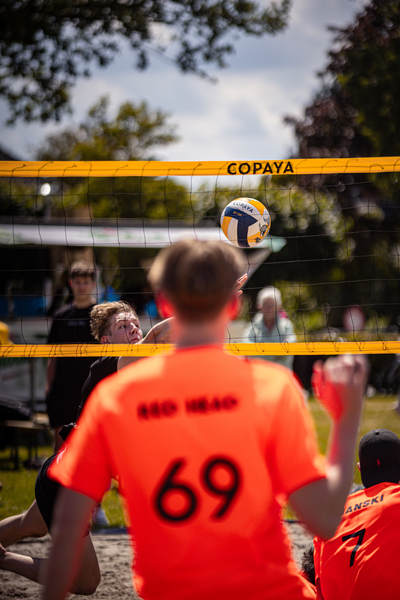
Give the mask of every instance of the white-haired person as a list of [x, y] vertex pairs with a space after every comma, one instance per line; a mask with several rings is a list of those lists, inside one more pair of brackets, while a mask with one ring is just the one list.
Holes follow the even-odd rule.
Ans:
[[[273, 286], [263, 288], [258, 294], [256, 304], [257, 312], [249, 325], [245, 331], [245, 342], [250, 343], [295, 343], [297, 339], [292, 322], [287, 317], [283, 311], [281, 291]], [[291, 369], [293, 368], [294, 355], [274, 355], [264, 354], [257, 357], [281, 364]]]

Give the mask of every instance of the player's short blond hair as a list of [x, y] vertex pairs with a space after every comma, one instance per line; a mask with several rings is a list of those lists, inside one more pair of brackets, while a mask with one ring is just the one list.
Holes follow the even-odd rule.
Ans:
[[117, 313], [124, 312], [128, 315], [133, 315], [138, 318], [135, 310], [125, 301], [116, 301], [112, 302], [104, 302], [93, 307], [90, 313], [90, 324], [92, 335], [96, 340], [101, 341], [102, 335], [109, 335], [110, 331], [109, 327], [111, 318]]
[[230, 245], [215, 241], [184, 240], [162, 250], [157, 256], [149, 272], [149, 282], [155, 292], [162, 291], [171, 302], [180, 318], [188, 322], [199, 322], [211, 320], [217, 316], [229, 300], [233, 293], [235, 284], [241, 273], [241, 267], [244, 260], [239, 250]]

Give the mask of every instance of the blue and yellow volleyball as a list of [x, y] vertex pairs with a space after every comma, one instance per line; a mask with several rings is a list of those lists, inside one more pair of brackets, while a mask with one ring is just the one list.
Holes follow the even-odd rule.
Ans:
[[261, 202], [255, 199], [242, 197], [235, 199], [226, 206], [221, 215], [221, 228], [227, 239], [233, 244], [242, 248], [248, 248], [255, 247], [263, 241], [269, 232], [271, 222], [269, 212]]

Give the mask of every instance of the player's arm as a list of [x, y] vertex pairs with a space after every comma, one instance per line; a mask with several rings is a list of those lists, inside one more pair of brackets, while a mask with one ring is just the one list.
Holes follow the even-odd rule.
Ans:
[[82, 388], [81, 395], [81, 402], [78, 409], [76, 419], [77, 421], [81, 414], [85, 404], [89, 397], [92, 392], [101, 379], [99, 379], [99, 372], [98, 368], [95, 375], [94, 368], [98, 366], [98, 362], [97, 361], [91, 365], [88, 376], [85, 381]]
[[50, 357], [47, 362], [46, 375], [46, 382], [45, 393], [47, 397], [55, 377], [57, 360], [57, 357]]
[[323, 364], [319, 361], [314, 367], [313, 383], [316, 396], [333, 420], [326, 464], [326, 477], [303, 487], [292, 493], [288, 499], [301, 520], [305, 523], [312, 533], [324, 539], [332, 537], [340, 521], [353, 478], [355, 449], [362, 409], [368, 370], [367, 362], [363, 356], [343, 356], [333, 359], [329, 359]]
[[173, 343], [173, 330], [172, 332], [173, 317], [165, 319], [152, 327], [143, 339], [138, 342], [144, 344], [150, 344], [162, 342], [165, 343]]
[[52, 540], [52, 549], [48, 559], [45, 564], [42, 576], [42, 582], [44, 587], [42, 596], [43, 600], [63, 600], [72, 586], [78, 570], [82, 546], [92, 509], [95, 503], [91, 498], [68, 489], [62, 487], [59, 492], [54, 511], [54, 517], [51, 530]]
[[[45, 393], [47, 397], [55, 378], [57, 362], [57, 357], [49, 357], [47, 362], [46, 371], [46, 380]], [[54, 344], [59, 343], [59, 334], [58, 330], [59, 326], [59, 321], [56, 319], [54, 319], [51, 325], [50, 331], [48, 337], [47, 344]]]
[[[172, 324], [173, 322], [173, 316], [160, 322], [153, 326], [142, 340], [139, 341], [138, 344], [173, 343], [174, 343]], [[120, 357], [118, 361], [118, 370], [140, 359], [140, 357], [128, 357]]]

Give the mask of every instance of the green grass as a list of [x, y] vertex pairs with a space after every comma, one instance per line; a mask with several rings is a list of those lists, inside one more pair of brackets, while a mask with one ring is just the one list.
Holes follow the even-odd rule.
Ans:
[[[10, 448], [0, 451], [0, 481], [3, 487], [0, 493], [0, 520], [13, 515], [19, 514], [28, 509], [35, 498], [34, 489], [37, 474], [37, 470], [33, 469], [27, 469], [22, 467], [17, 471], [14, 470], [14, 464], [10, 457]], [[119, 495], [114, 484], [105, 495], [103, 499], [102, 505], [110, 522], [110, 527], [119, 527], [124, 526], [124, 518]], [[39, 448], [38, 457], [41, 459], [47, 458], [53, 454], [53, 450], [52, 446], [44, 446]], [[21, 447], [19, 452], [21, 464], [28, 459], [28, 452], [26, 448]]]
[[[0, 520], [12, 515], [18, 514], [27, 509], [34, 500], [34, 487], [37, 471], [26, 469], [22, 467], [17, 471], [13, 470], [13, 464], [10, 458], [10, 449], [0, 451], [0, 478], [3, 488], [0, 492]], [[391, 430], [400, 436], [400, 417], [393, 409], [393, 405], [396, 400], [395, 396], [376, 396], [367, 400], [365, 404], [359, 438], [370, 429], [383, 427]], [[124, 519], [119, 496], [114, 484], [104, 497], [102, 504], [112, 527], [120, 527], [124, 525]], [[315, 423], [319, 445], [322, 453], [326, 452], [329, 434], [329, 421], [321, 406], [311, 397], [309, 404]], [[52, 454], [52, 446], [44, 446], [39, 448], [39, 458], [45, 458]], [[27, 450], [21, 448], [20, 455], [21, 463], [28, 458]], [[355, 482], [360, 483], [360, 475], [355, 464], [354, 478]], [[288, 518], [296, 518], [289, 508], [284, 515]]]
[[[393, 410], [393, 406], [397, 399], [395, 396], [376, 396], [366, 400], [364, 407], [363, 414], [358, 441], [366, 433], [372, 429], [379, 428], [386, 428], [392, 430], [400, 437], [400, 416]], [[314, 419], [319, 446], [322, 453], [325, 454], [327, 449], [329, 434], [329, 420], [321, 406], [311, 397], [309, 404], [310, 409]], [[357, 483], [361, 483], [360, 474], [355, 463], [354, 480]]]

